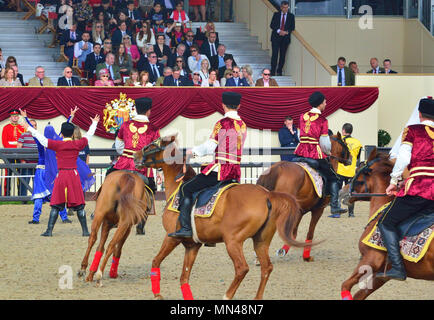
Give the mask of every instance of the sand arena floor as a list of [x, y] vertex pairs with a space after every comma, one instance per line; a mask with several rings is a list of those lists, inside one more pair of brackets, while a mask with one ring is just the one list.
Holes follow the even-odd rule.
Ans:
[[[71, 217], [73, 224], [62, 224], [59, 218], [51, 238], [40, 237], [47, 227], [49, 207], [45, 204], [40, 225], [28, 225], [33, 209], [33, 205], [0, 205], [0, 224], [2, 228], [0, 235], [0, 299], [63, 299], [67, 300], [92, 299], [104, 300], [111, 299], [153, 299], [149, 275], [152, 258], [157, 254], [165, 234], [161, 221], [161, 210], [164, 203], [158, 202], [158, 216], [149, 216], [145, 236], [137, 236], [134, 229], [125, 243], [120, 261], [118, 279], [109, 279], [110, 259], [104, 274], [103, 287], [97, 288], [94, 283], [87, 283], [77, 278], [77, 273], [87, 246], [87, 238], [81, 237], [81, 229], [76, 216]], [[327, 209], [317, 226], [315, 239], [327, 239], [324, 243], [312, 249], [315, 262], [307, 263], [302, 260], [302, 249], [292, 249], [288, 255], [282, 258], [275, 257], [275, 253], [282, 243], [276, 233], [270, 248], [271, 260], [274, 266], [263, 297], [271, 300], [340, 299], [340, 287], [342, 282], [349, 277], [359, 261], [358, 240], [368, 220], [368, 203], [359, 202], [356, 206], [356, 217], [351, 219], [344, 216], [339, 219], [326, 218], [330, 211]], [[221, 299], [233, 279], [234, 271], [232, 262], [227, 254], [224, 244], [219, 244], [214, 248], [204, 247], [200, 250], [192, 271], [190, 283], [195, 299]], [[368, 299], [432, 299], [434, 295], [433, 282], [409, 279], [404, 282], [390, 281]], [[178, 300], [182, 298], [179, 282], [185, 248], [179, 245], [166, 259], [161, 266], [161, 293], [167, 299]], [[244, 243], [244, 251], [250, 270], [235, 295], [235, 299], [252, 299], [255, 295], [259, 284], [260, 268], [254, 265], [254, 258], [251, 239]], [[73, 272], [72, 289], [60, 288], [59, 281], [65, 274], [62, 265]], [[310, 217], [309, 213], [302, 221], [299, 231], [299, 240], [304, 241]], [[95, 206], [95, 202], [89, 202], [86, 207], [89, 228], [91, 223], [90, 214]], [[96, 246], [94, 246], [89, 263], [91, 263]]]

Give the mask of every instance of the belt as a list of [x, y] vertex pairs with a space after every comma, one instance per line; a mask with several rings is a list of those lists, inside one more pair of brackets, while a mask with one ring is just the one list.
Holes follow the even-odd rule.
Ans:
[[38, 165], [37, 164], [36, 169], [45, 169], [45, 165]]
[[300, 143], [311, 144], [319, 144], [319, 143], [318, 139], [309, 137], [300, 137]]

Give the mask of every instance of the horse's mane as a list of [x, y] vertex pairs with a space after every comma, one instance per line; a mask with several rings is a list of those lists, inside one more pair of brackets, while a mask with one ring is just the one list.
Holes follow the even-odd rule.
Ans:
[[379, 159], [381, 160], [376, 163], [375, 167], [372, 168], [374, 172], [384, 175], [385, 175], [389, 176], [392, 171], [394, 165], [392, 161], [390, 160], [389, 155], [390, 154], [379, 152], [378, 152], [375, 158], [375, 159]]

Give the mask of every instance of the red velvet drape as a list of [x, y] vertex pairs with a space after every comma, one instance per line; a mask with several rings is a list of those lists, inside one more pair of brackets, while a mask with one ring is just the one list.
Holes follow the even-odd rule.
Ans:
[[[179, 116], [194, 119], [206, 117], [216, 112], [224, 113], [221, 104], [221, 96], [223, 91], [235, 91], [242, 94], [241, 106], [239, 113], [249, 128], [278, 130], [282, 127], [284, 118], [290, 114], [298, 125], [299, 115], [309, 110], [308, 97], [315, 91], [321, 91], [325, 96], [328, 104], [324, 113], [327, 116], [341, 109], [353, 113], [362, 112], [371, 106], [378, 97], [379, 91], [377, 87], [335, 87], [313, 88], [306, 87], [286, 88], [175, 88], [95, 87], [79, 87], [65, 88], [14, 87], [10, 88], [0, 88], [0, 121], [7, 119], [10, 109], [19, 107], [27, 111], [29, 117], [37, 119], [49, 119], [61, 115], [69, 117], [70, 109], [77, 105], [80, 109], [72, 122], [84, 129], [88, 128], [90, 124], [89, 117], [99, 113], [101, 116], [106, 103], [118, 98], [121, 92], [133, 99], [146, 96], [153, 99], [153, 105], [151, 120], [157, 127], [163, 128]], [[96, 133], [100, 137], [113, 138], [113, 135], [105, 132], [101, 120]]]

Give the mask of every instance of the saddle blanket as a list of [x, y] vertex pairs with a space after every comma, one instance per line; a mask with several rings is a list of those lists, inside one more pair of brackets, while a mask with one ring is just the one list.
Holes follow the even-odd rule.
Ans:
[[302, 167], [306, 172], [310, 178], [317, 194], [319, 198], [322, 198], [323, 189], [323, 185], [324, 183], [322, 178], [320, 174], [306, 163], [304, 162], [293, 162], [296, 164]]
[[[213, 213], [216, 205], [222, 193], [229, 188], [239, 184], [240, 183], [230, 183], [217, 190], [211, 197], [209, 201], [205, 204], [199, 207], [194, 206], [194, 216], [204, 218], [210, 217]], [[179, 212], [179, 206], [180, 194], [179, 194], [181, 182], [174, 193], [169, 197], [168, 204], [168, 209], [175, 212]]]
[[[427, 251], [431, 242], [434, 237], [434, 225], [431, 225], [418, 234], [413, 236], [405, 236], [400, 242], [401, 253], [404, 259], [408, 261], [416, 263], [422, 259]], [[387, 250], [384, 245], [381, 234], [377, 227], [378, 220], [371, 232], [361, 241], [366, 245], [370, 247], [384, 251], [388, 251]], [[379, 213], [389, 205], [387, 203], [377, 211], [377, 213], [369, 220], [371, 221], [377, 217]]]

